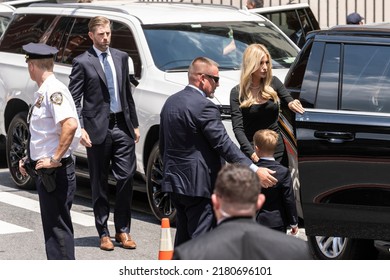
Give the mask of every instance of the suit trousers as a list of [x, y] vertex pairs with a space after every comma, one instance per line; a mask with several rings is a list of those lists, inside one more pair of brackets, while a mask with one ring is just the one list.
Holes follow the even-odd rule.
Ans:
[[110, 211], [108, 178], [111, 163], [111, 169], [116, 182], [115, 206], [114, 211], [114, 221], [116, 233], [129, 233], [131, 224], [131, 209], [133, 190], [133, 178], [136, 169], [135, 144], [123, 117], [110, 122], [106, 137], [102, 144], [92, 144], [92, 147], [87, 148], [87, 152], [92, 193], [93, 207], [96, 228], [100, 238], [104, 236], [110, 236], [107, 225]]
[[211, 230], [216, 224], [216, 220], [213, 211], [212, 203], [210, 198], [186, 196], [186, 195], [174, 193], [170, 193], [171, 199], [174, 206], [176, 210], [176, 232], [175, 239], [174, 243], [175, 247], [185, 242]]
[[56, 260], [75, 259], [74, 235], [70, 212], [72, 205], [76, 188], [76, 179], [74, 162], [72, 161], [65, 166], [60, 167], [56, 169], [56, 187], [54, 191], [48, 193], [44, 186], [40, 177], [36, 176], [36, 182], [40, 205], [41, 216], [44, 234], [46, 253], [48, 260]]

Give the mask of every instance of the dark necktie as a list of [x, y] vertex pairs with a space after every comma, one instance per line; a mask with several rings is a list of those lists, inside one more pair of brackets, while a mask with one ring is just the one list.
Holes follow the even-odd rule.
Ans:
[[105, 75], [106, 77], [108, 90], [110, 95], [110, 103], [111, 111], [113, 111], [112, 109], [114, 106], [115, 100], [115, 92], [113, 75], [112, 70], [109, 63], [107, 59], [107, 53], [102, 53], [103, 62]]

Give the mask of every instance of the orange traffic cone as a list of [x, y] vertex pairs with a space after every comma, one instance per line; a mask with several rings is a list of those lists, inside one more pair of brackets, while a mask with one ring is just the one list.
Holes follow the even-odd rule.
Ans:
[[173, 256], [173, 245], [171, 235], [170, 227], [170, 223], [168, 218], [164, 218], [162, 219], [161, 228], [161, 236], [160, 241], [159, 256], [158, 260], [171, 260]]

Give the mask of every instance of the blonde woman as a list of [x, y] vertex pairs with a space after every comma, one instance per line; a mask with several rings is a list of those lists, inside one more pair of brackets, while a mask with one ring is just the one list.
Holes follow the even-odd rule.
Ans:
[[[280, 134], [278, 123], [279, 108], [281, 104], [288, 104], [289, 109], [297, 113], [303, 113], [304, 109], [299, 101], [293, 99], [280, 80], [276, 77], [272, 77], [272, 68], [271, 57], [267, 49], [262, 44], [253, 44], [248, 46], [243, 55], [241, 70], [240, 84], [234, 87], [231, 91], [230, 100], [233, 130], [238, 141], [241, 149], [253, 162], [257, 162], [259, 159], [254, 150], [252, 142], [255, 132], [261, 129], [270, 129]], [[275, 159], [288, 167], [288, 160], [286, 155], [282, 137], [279, 137], [277, 148], [274, 155]]]

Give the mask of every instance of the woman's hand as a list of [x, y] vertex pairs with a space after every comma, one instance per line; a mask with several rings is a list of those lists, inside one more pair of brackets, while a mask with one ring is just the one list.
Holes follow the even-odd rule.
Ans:
[[296, 113], [298, 113], [303, 114], [305, 111], [302, 105], [298, 99], [296, 99], [288, 103], [288, 105], [289, 109]]

